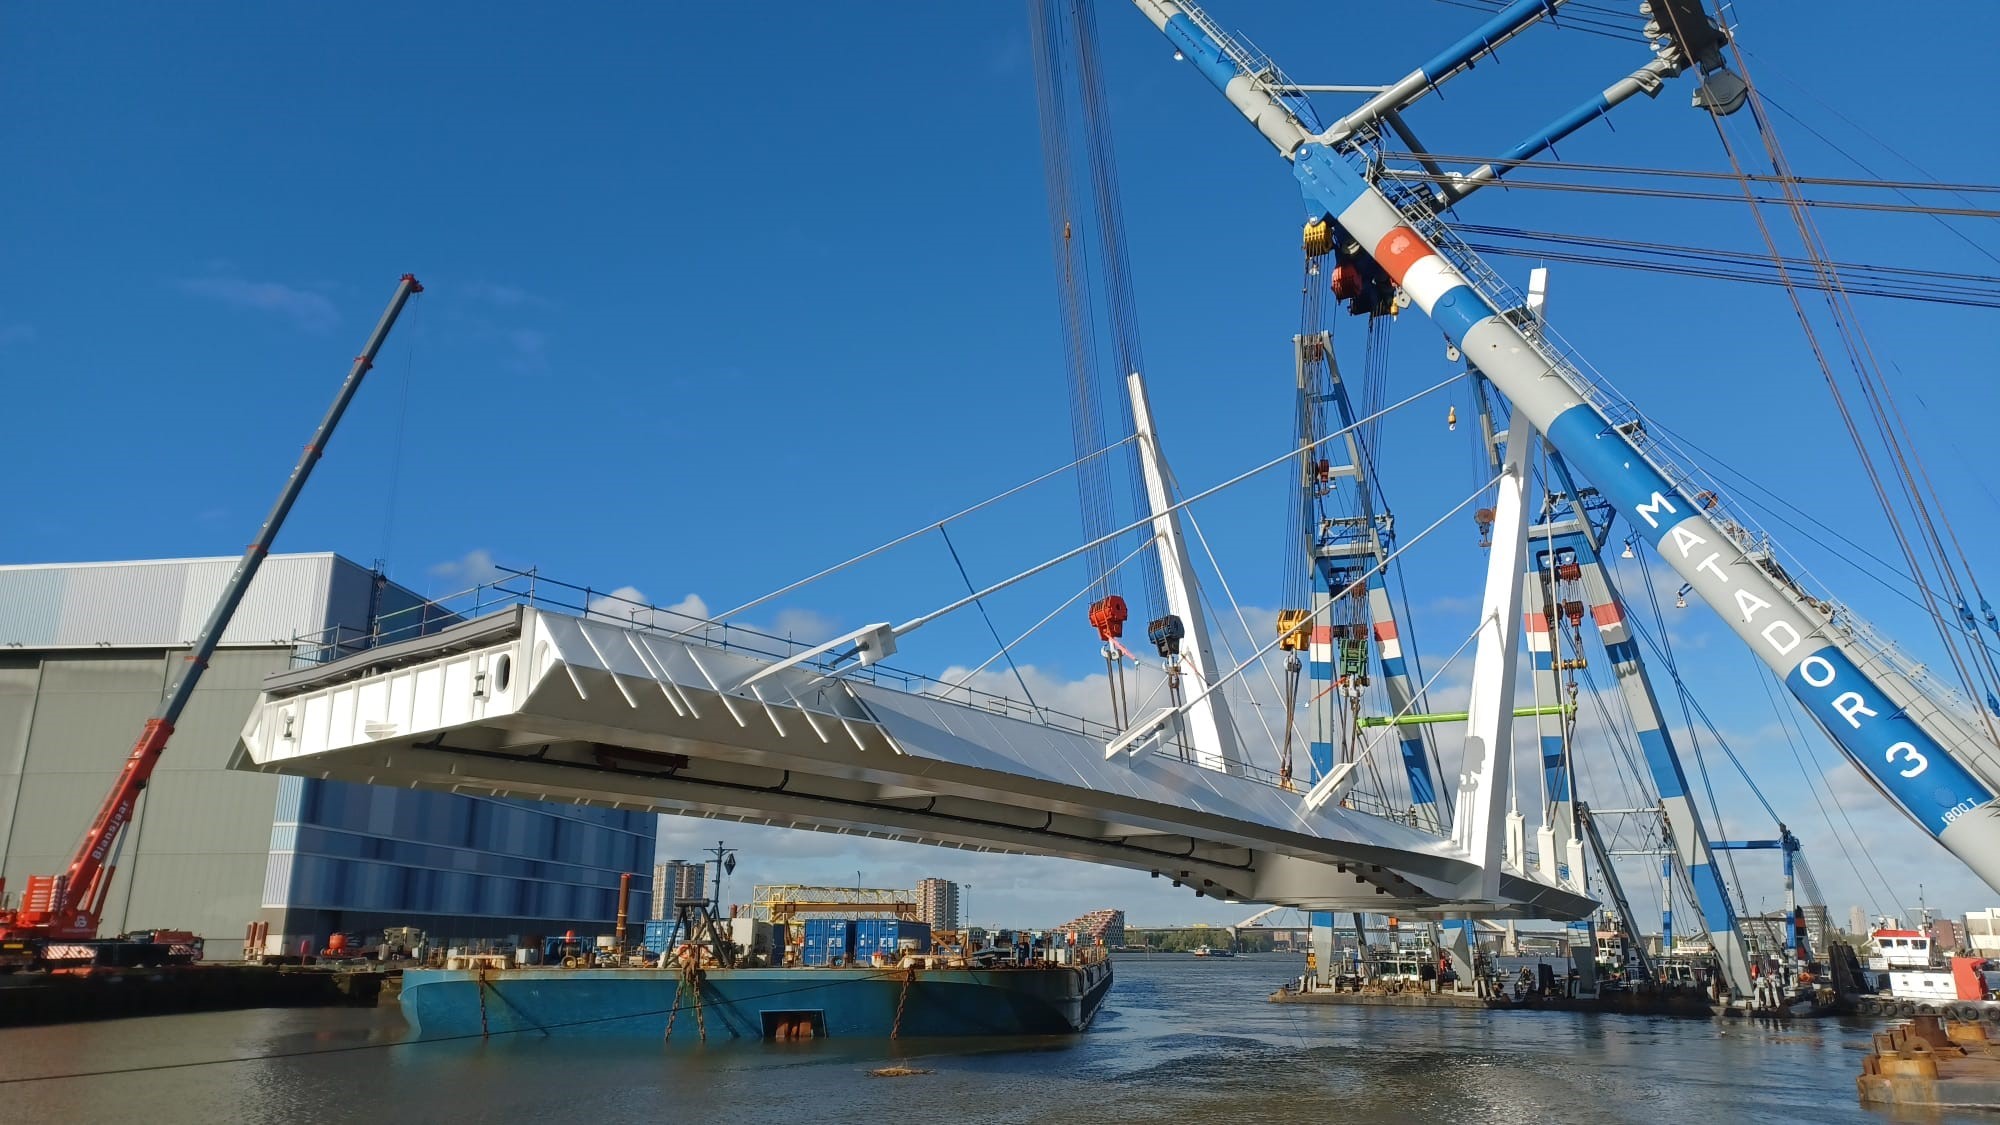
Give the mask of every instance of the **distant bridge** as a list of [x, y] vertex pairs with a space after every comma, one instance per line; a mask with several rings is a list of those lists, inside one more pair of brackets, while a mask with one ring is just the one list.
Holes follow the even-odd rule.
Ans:
[[1595, 905], [1585, 896], [1511, 870], [1501, 874], [1498, 896], [1481, 896], [1482, 871], [1454, 841], [1331, 802], [1310, 810], [1300, 794], [1254, 776], [1205, 768], [1157, 749], [1108, 757], [1105, 745], [1119, 734], [1079, 719], [1058, 726], [1019, 703], [912, 676], [893, 679], [879, 665], [831, 676], [813, 661], [669, 630], [517, 605], [440, 632], [271, 678], [243, 733], [240, 767], [368, 783], [668, 812], [998, 852], [1054, 856], [1145, 870], [1211, 897], [1300, 907], [1437, 916], [1582, 917]]

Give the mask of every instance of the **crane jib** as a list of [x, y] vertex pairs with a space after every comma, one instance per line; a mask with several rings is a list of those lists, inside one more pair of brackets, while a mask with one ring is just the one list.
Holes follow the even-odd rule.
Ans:
[[[1775, 670], [1849, 757], [1931, 834], [1941, 837], [1964, 821], [1964, 814], [1993, 802], [1995, 795], [1824, 637], [1825, 621], [1815, 620], [1690, 499], [1668, 482], [1641, 451], [1506, 318], [1424, 239], [1411, 230], [1402, 214], [1352, 167], [1325, 146], [1307, 143], [1294, 153], [1294, 170], [1309, 198], [1328, 209], [1420, 307], [1556, 449], [1653, 543], [1661, 557]], [[1953, 848], [1991, 882], [2000, 878], [2000, 831], [1992, 842], [1970, 851]]]
[[1545, 431], [1552, 444], [1618, 508], [1703, 601], [1712, 607], [1783, 681], [1850, 757], [1934, 836], [1940, 836], [1964, 813], [1992, 802], [1995, 795], [1884, 694], [1839, 648], [1821, 635], [1824, 625], [1808, 620], [1726, 533], [1699, 513], [1694, 503], [1667, 483], [1591, 405], [1580, 403], [1564, 412]]

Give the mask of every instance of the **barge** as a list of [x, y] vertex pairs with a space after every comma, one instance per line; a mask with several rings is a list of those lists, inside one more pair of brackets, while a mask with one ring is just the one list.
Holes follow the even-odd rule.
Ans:
[[887, 966], [695, 968], [592, 968], [510, 967], [495, 963], [470, 968], [408, 970], [400, 991], [403, 1012], [420, 1037], [429, 1039], [529, 1033], [552, 1036], [621, 1036], [692, 1042], [831, 1038], [886, 1039], [946, 1036], [1066, 1035], [1086, 1030], [1113, 983], [1109, 958], [1094, 954], [1069, 963], [982, 966], [957, 959], [919, 957]]

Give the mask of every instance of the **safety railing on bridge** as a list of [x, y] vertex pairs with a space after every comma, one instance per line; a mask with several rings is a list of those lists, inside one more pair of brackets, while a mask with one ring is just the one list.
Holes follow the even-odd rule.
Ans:
[[[819, 639], [784, 636], [634, 599], [620, 593], [553, 579], [535, 570], [498, 569], [499, 577], [434, 599], [380, 614], [367, 628], [342, 625], [293, 637], [295, 667], [309, 667], [399, 642], [417, 639], [512, 606], [524, 606], [606, 622], [685, 642], [768, 660], [788, 659], [814, 646]], [[1123, 732], [1102, 721], [1065, 712], [973, 686], [882, 664], [863, 667], [836, 663], [829, 653], [805, 661], [800, 665], [845, 679], [980, 708], [986, 711], [1078, 733], [1106, 743]], [[1347, 805], [1357, 811], [1416, 825], [1415, 813], [1353, 793]], [[1277, 771], [1246, 763], [1240, 775], [1261, 785], [1288, 789]], [[1192, 755], [1168, 744], [1151, 751], [1160, 757], [1192, 764]]]

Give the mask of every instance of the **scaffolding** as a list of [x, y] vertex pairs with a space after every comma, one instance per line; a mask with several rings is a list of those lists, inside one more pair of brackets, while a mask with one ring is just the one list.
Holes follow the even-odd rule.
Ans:
[[910, 889], [791, 885], [756, 885], [753, 892], [752, 918], [781, 924], [808, 918], [849, 918], [874, 915], [916, 920], [920, 912], [914, 893]]

